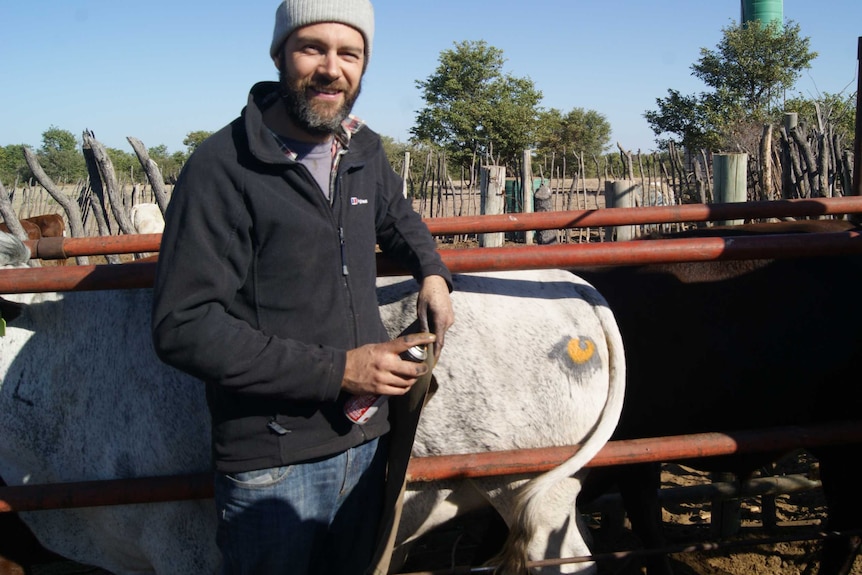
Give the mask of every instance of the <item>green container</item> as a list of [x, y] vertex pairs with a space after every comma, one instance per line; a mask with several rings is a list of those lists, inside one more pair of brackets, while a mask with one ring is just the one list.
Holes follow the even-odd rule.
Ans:
[[[505, 183], [505, 213], [519, 213], [523, 212], [523, 195], [521, 192], [521, 179], [507, 179]], [[546, 178], [534, 178], [532, 182], [532, 188], [534, 193], [540, 188], [543, 183], [547, 185], [551, 182]]]
[[[521, 181], [519, 177], [518, 179], [507, 179], [505, 183], [505, 213], [524, 213], [524, 195], [521, 190]], [[504, 236], [507, 241], [513, 241], [517, 242], [524, 241], [525, 236], [525, 232], [518, 231], [508, 232]], [[540, 188], [543, 183], [547, 185], [551, 182], [546, 178], [534, 178], [532, 182], [532, 186], [534, 194]]]
[[760, 20], [764, 26], [776, 21], [781, 27], [783, 24], [783, 0], [741, 0], [741, 21], [743, 24], [751, 21]]
[[520, 180], [507, 179], [505, 183], [505, 213], [515, 213], [520, 211], [520, 207], [522, 204], [522, 196], [520, 192]]

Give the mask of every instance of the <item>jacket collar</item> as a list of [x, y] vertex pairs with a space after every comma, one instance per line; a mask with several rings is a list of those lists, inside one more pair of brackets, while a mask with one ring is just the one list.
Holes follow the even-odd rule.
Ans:
[[[335, 134], [333, 152], [333, 156], [342, 151], [347, 152], [352, 136], [364, 126], [364, 122], [360, 119], [350, 114], [342, 123], [339, 130]], [[292, 161], [296, 161], [298, 154], [290, 148], [285, 140], [270, 129], [270, 133], [285, 156]]]
[[[243, 112], [249, 148], [252, 154], [262, 161], [269, 163], [283, 163], [287, 161], [295, 161], [296, 155], [263, 123], [263, 111], [280, 100], [279, 87], [278, 82], [261, 82], [254, 85], [249, 94], [247, 105]], [[351, 115], [342, 122], [341, 128], [335, 135], [336, 141], [340, 150], [347, 151], [353, 135], [360, 131], [365, 125], [363, 121], [355, 116]]]

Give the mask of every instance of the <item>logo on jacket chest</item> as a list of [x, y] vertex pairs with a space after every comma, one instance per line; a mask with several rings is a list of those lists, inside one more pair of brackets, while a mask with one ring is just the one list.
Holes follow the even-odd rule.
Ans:
[[365, 198], [351, 197], [350, 199], [350, 203], [352, 206], [363, 205], [368, 204], [369, 200]]

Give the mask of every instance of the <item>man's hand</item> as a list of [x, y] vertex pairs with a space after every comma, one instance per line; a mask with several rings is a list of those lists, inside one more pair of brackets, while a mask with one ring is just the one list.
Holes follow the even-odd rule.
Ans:
[[454, 312], [449, 292], [448, 284], [442, 276], [432, 275], [423, 279], [417, 301], [417, 315], [423, 330], [434, 333], [437, 338], [434, 348], [435, 361], [439, 359], [444, 343], [445, 333], [454, 324]]
[[419, 377], [426, 374], [429, 368], [427, 364], [403, 359], [399, 356], [412, 346], [433, 344], [437, 339], [435, 335], [430, 333], [415, 333], [402, 336], [387, 342], [376, 344], [370, 344], [348, 351], [344, 377], [342, 381], [342, 389], [352, 394], [403, 395], [407, 393]]

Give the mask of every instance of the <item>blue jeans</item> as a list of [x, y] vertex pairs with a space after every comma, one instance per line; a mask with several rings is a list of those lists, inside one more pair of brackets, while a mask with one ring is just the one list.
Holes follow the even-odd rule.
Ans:
[[384, 437], [322, 460], [256, 471], [230, 474], [215, 473], [215, 500], [218, 517], [217, 543], [222, 555], [222, 575], [344, 575], [364, 573], [372, 558], [376, 541], [385, 478], [388, 443]]

